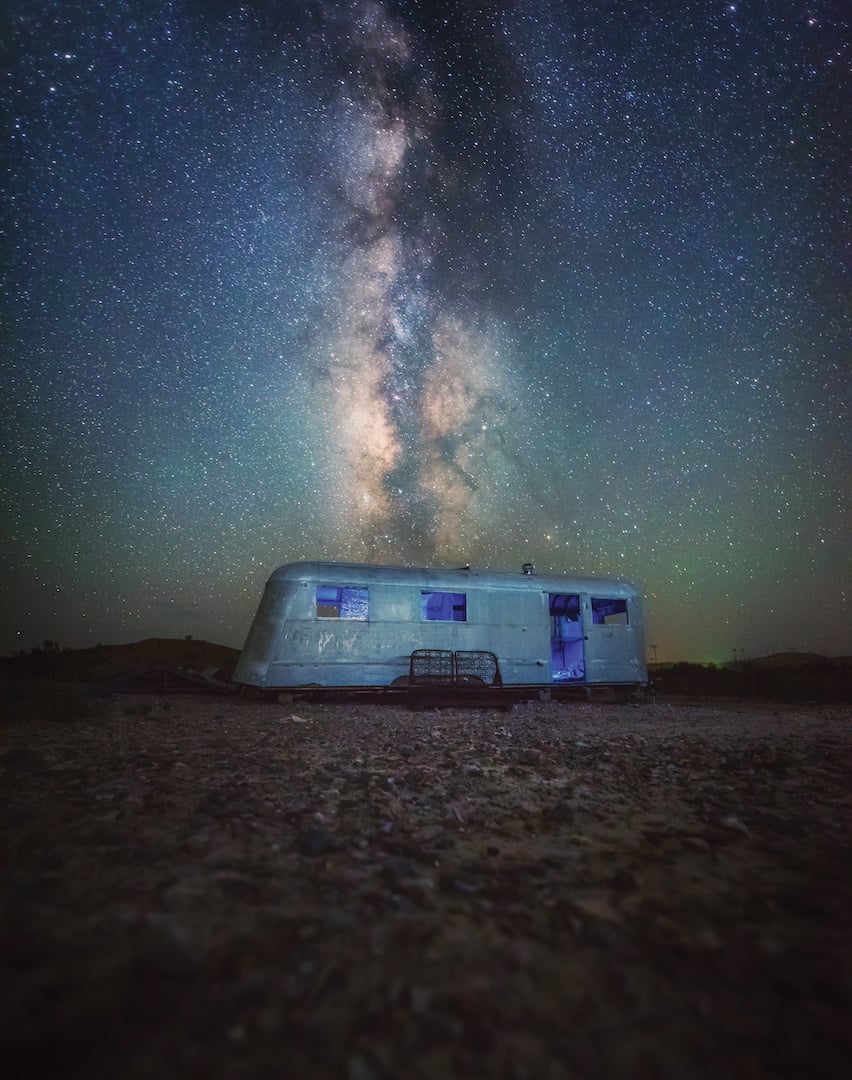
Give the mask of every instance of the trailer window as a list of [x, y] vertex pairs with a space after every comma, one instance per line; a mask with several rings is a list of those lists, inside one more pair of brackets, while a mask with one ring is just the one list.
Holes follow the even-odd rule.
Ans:
[[591, 598], [592, 620], [594, 625], [628, 625], [628, 615], [627, 600], [622, 598]]
[[328, 586], [317, 586], [316, 591], [316, 618], [333, 618], [363, 620], [368, 620], [368, 590], [363, 588]]
[[420, 608], [422, 621], [466, 621], [466, 595], [453, 593], [424, 591], [421, 594], [421, 603]]

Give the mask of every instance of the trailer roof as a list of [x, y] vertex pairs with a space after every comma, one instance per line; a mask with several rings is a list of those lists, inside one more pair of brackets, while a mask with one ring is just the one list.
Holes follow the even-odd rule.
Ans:
[[283, 565], [273, 572], [269, 580], [320, 581], [325, 584], [347, 585], [392, 584], [456, 591], [466, 588], [495, 588], [515, 590], [558, 592], [586, 592], [605, 589], [609, 595], [626, 596], [639, 595], [635, 584], [621, 578], [576, 574], [555, 574], [525, 573], [521, 568], [515, 573], [477, 568], [426, 568], [350, 563], [307, 561]]

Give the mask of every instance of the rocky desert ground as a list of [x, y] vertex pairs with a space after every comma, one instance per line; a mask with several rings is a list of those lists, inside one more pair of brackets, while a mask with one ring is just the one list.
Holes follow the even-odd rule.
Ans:
[[240, 699], [183, 696], [86, 701], [71, 687], [51, 693], [16, 691], [2, 726], [3, 983], [0, 1013], [7, 1075], [98, 1078], [233, 1077], [451, 1080], [462, 1077], [537, 1080], [572, 1078], [834, 1077], [846, 1074], [850, 1051], [852, 863], [850, 856], [852, 732], [848, 707], [721, 702], [621, 705], [533, 703], [506, 712], [453, 709], [413, 713], [398, 707], [253, 702]]

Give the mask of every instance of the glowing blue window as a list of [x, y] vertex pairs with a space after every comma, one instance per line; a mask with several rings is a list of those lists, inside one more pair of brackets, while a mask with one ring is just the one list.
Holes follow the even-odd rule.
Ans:
[[420, 608], [422, 621], [466, 621], [466, 595], [453, 593], [424, 591], [421, 593]]
[[591, 598], [592, 620], [594, 625], [628, 625], [628, 613], [627, 600], [622, 598]]
[[316, 591], [316, 618], [332, 618], [362, 620], [368, 620], [368, 592], [367, 588], [330, 586], [317, 586]]

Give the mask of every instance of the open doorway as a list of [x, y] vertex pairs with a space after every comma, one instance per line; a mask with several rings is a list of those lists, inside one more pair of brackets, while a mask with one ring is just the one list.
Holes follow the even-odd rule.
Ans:
[[580, 596], [572, 594], [549, 594], [549, 610], [551, 622], [551, 669], [553, 682], [583, 682], [585, 677], [584, 638], [582, 624]]

